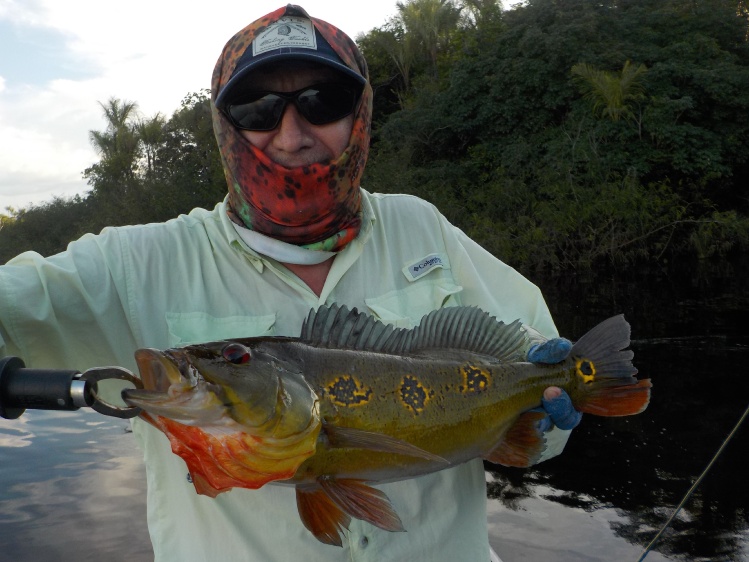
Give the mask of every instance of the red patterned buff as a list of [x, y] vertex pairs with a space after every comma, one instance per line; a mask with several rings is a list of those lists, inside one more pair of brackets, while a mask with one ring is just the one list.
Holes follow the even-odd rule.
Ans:
[[[372, 108], [372, 89], [367, 80], [357, 108], [349, 144], [338, 160], [289, 169], [271, 161], [263, 152], [252, 146], [215, 106], [216, 95], [230, 79], [239, 59], [261, 31], [284, 15], [309, 16], [298, 6], [289, 5], [260, 18], [236, 34], [226, 45], [214, 69], [212, 80], [212, 119], [228, 184], [230, 213], [246, 227], [281, 241], [317, 250], [338, 251], [358, 235], [361, 222], [361, 202], [360, 181], [368, 154]], [[310, 18], [314, 26], [346, 65], [368, 79], [366, 62], [353, 41], [339, 29], [319, 19]]]

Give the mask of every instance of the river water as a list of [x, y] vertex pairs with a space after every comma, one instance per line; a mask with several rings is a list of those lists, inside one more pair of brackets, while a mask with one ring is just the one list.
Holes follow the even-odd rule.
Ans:
[[[651, 406], [639, 416], [607, 419], [586, 415], [571, 437], [563, 455], [528, 470], [488, 467], [490, 542], [505, 562], [635, 561], [712, 458], [749, 403], [749, 338], [745, 326], [749, 305], [746, 271], [725, 262], [718, 270], [699, 264], [672, 274], [641, 272], [535, 280], [545, 293], [561, 333], [574, 340], [606, 317], [623, 312], [631, 325], [635, 366], [654, 383]], [[0, 420], [0, 559], [17, 562], [152, 561], [145, 521], [145, 472], [128, 423], [91, 412], [27, 412], [17, 420]], [[749, 428], [741, 427], [672, 525], [645, 559], [650, 562], [668, 560], [749, 561], [749, 481], [745, 462]]]

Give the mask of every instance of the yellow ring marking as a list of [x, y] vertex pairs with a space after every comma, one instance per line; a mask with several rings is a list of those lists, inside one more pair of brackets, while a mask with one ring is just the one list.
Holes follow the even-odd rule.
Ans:
[[577, 375], [581, 378], [584, 383], [589, 383], [595, 381], [595, 377], [596, 373], [595, 365], [590, 360], [583, 358], [578, 358], [575, 363], [576, 367], [576, 371]]

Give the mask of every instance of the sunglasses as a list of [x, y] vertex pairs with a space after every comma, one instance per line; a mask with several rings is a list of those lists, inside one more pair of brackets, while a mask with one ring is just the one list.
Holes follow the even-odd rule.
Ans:
[[301, 115], [312, 125], [324, 125], [340, 120], [353, 112], [360, 95], [361, 90], [346, 84], [324, 83], [314, 85], [289, 93], [265, 91], [247, 92], [237, 97], [224, 107], [224, 112], [235, 127], [242, 130], [259, 131], [270, 131], [278, 127], [288, 103], [293, 103]]

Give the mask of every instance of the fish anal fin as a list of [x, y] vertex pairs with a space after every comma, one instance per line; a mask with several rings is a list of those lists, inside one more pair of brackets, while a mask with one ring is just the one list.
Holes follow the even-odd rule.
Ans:
[[584, 413], [588, 413], [600, 416], [607, 416], [611, 417], [632, 415], [637, 414], [645, 410], [649, 403], [652, 384], [650, 379], [639, 379], [635, 384], [600, 386], [591, 390], [588, 394], [584, 395], [575, 405], [576, 409]]
[[363, 520], [386, 531], [397, 532], [405, 531], [401, 521], [391, 504], [385, 493], [368, 485], [364, 481], [353, 479], [338, 479], [331, 477], [323, 476], [318, 479], [319, 484], [327, 495], [339, 508], [352, 517]]
[[200, 472], [195, 471], [191, 471], [190, 476], [196, 491], [198, 494], [207, 496], [213, 498], [217, 497], [221, 493], [228, 490], [225, 490], [218, 489], [213, 486], [204, 478]]
[[298, 511], [301, 519], [306, 528], [320, 541], [326, 544], [341, 547], [343, 530], [347, 529], [351, 519], [349, 515], [343, 512], [322, 488], [315, 486], [313, 487], [296, 487], [296, 495]]
[[329, 442], [332, 447], [364, 449], [386, 453], [392, 453], [424, 459], [445, 464], [449, 464], [447, 460], [440, 456], [436, 455], [403, 440], [385, 434], [354, 428], [341, 427], [330, 424], [323, 427]]
[[546, 416], [546, 412], [538, 411], [529, 411], [520, 415], [517, 421], [512, 425], [499, 444], [486, 458], [489, 462], [514, 467], [529, 467], [537, 461], [544, 449], [545, 445], [543, 434], [538, 427], [538, 422]]

